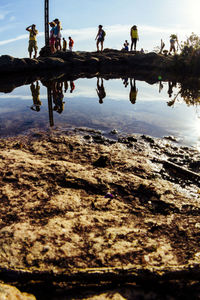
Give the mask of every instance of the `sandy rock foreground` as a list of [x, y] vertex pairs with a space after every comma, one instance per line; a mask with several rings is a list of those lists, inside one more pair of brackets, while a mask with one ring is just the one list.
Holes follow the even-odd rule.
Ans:
[[147, 146], [141, 148], [136, 142], [128, 145], [120, 143], [94, 143], [91, 136], [83, 137], [76, 135], [44, 134], [40, 133], [29, 138], [25, 137], [10, 139], [2, 139], [0, 145], [1, 166], [0, 171], [0, 269], [6, 271], [21, 270], [32, 273], [63, 274], [70, 280], [70, 275], [79, 272], [89, 274], [97, 270], [103, 278], [104, 270], [110, 270], [111, 276], [113, 271], [124, 269], [129, 272], [132, 268], [139, 279], [148, 271], [149, 276], [162, 276], [168, 273], [172, 274], [177, 271], [177, 278], [181, 280], [181, 272], [187, 275], [188, 280], [194, 279], [199, 276], [198, 271], [195, 278], [195, 270], [199, 269], [200, 257], [199, 231], [200, 227], [200, 201], [198, 184], [194, 184], [192, 193], [186, 191], [176, 184], [162, 178], [157, 164], [153, 163], [152, 157]]
[[34, 296], [27, 293], [22, 293], [16, 288], [15, 287], [4, 284], [0, 284], [0, 299], [3, 300], [36, 300], [36, 298]]

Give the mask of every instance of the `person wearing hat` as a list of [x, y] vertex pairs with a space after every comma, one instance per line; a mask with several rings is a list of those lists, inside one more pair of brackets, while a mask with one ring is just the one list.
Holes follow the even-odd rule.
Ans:
[[38, 30], [36, 30], [36, 26], [37, 25], [33, 24], [29, 26], [25, 29], [29, 32], [29, 48], [28, 46], [29, 57], [32, 58], [32, 54], [33, 50], [35, 51], [34, 58], [38, 57], [37, 56], [37, 52], [38, 48], [37, 45], [37, 41], [36, 37], [38, 33]]

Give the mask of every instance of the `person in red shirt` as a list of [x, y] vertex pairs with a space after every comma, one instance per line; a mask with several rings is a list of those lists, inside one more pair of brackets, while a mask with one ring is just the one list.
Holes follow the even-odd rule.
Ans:
[[69, 50], [72, 51], [74, 43], [73, 39], [70, 37], [69, 38]]

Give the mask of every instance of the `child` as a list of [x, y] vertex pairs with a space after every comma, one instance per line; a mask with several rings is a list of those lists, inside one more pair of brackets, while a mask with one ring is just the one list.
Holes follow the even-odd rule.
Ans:
[[65, 38], [63, 38], [63, 51], [66, 51], [67, 47], [67, 40], [66, 42]]
[[127, 40], [125, 40], [124, 46], [124, 50], [128, 51], [129, 49], [129, 44]]
[[74, 42], [70, 36], [69, 38], [69, 50], [72, 51], [74, 43]]

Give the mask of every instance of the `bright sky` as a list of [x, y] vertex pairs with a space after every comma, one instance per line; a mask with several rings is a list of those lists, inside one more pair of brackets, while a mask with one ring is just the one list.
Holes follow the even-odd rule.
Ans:
[[[95, 39], [98, 25], [102, 24], [106, 33], [105, 48], [121, 49], [125, 39], [130, 40], [129, 32], [132, 25], [138, 25], [139, 38], [138, 49], [144, 48], [144, 50], [152, 51], [155, 47], [160, 45], [160, 39], [163, 39], [168, 49], [169, 45], [169, 36], [173, 33], [178, 34], [179, 40], [183, 40], [193, 32], [200, 35], [200, 20], [199, 16], [200, 8], [200, 0], [132, 0], [75, 0], [71, 1], [67, 0], [49, 0], [50, 10], [50, 21], [56, 18], [60, 18], [63, 28], [62, 35], [67, 38], [70, 34], [75, 41], [74, 50], [92, 51], [96, 50]], [[0, 0], [0, 55], [7, 54], [16, 57], [24, 57], [28, 56], [27, 48], [28, 46], [28, 35], [25, 28], [34, 23], [39, 31], [38, 40], [38, 44], [39, 50], [44, 44], [44, 0]]]

